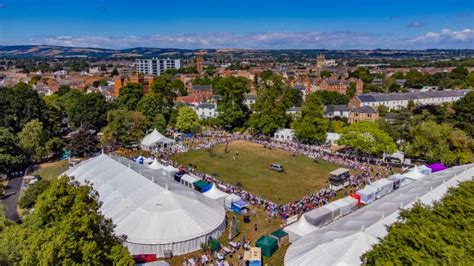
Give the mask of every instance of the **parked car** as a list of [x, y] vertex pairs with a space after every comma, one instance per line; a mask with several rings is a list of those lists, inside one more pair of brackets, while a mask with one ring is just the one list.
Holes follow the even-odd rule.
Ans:
[[284, 170], [283, 166], [280, 164], [271, 164], [269, 168], [271, 170], [279, 172], [283, 172]]

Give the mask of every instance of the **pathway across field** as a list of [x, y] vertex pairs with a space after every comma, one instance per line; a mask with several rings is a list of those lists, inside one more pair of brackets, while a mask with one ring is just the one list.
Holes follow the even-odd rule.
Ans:
[[[228, 149], [228, 153], [224, 153], [226, 144], [215, 145], [213, 149], [213, 156], [205, 149], [183, 153], [174, 156], [173, 159], [181, 164], [188, 166], [190, 164], [197, 166], [197, 171], [213, 175], [217, 174], [217, 178], [227, 183], [235, 185], [238, 183], [242, 184], [243, 189], [265, 198], [279, 204], [298, 199], [307, 194], [316, 191], [327, 186], [329, 173], [341, 166], [336, 164], [323, 161], [316, 161], [301, 155], [293, 155], [288, 152], [276, 149], [272, 149], [264, 148], [263, 145], [241, 140], [229, 142]], [[281, 173], [269, 170], [268, 167], [273, 163], [282, 164], [286, 172]]]

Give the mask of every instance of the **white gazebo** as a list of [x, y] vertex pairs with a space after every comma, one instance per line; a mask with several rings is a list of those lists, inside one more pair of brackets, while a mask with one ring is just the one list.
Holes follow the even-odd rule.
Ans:
[[175, 143], [175, 140], [168, 138], [163, 135], [155, 128], [152, 132], [146, 135], [142, 140], [140, 145], [143, 150], [152, 151], [160, 151], [164, 149], [168, 149], [172, 147]]

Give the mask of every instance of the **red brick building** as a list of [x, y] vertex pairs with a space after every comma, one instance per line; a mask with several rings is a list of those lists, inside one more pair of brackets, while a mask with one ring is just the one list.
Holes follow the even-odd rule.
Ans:
[[333, 91], [337, 92], [341, 94], [345, 94], [350, 83], [353, 82], [356, 84], [356, 93], [362, 93], [363, 91], [363, 85], [364, 85], [363, 81], [358, 79], [356, 80], [341, 80], [329, 79], [325, 79], [320, 82], [319, 86], [319, 90], [324, 91]]

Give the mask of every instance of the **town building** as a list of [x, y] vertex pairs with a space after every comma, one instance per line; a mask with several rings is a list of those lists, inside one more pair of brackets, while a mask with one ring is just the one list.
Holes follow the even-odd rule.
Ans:
[[369, 106], [363, 106], [358, 108], [352, 109], [349, 113], [349, 123], [352, 123], [364, 121], [369, 121], [374, 122], [379, 119], [378, 113], [375, 109]]
[[274, 134], [274, 139], [275, 141], [288, 142], [292, 142], [295, 140], [294, 131], [293, 129], [281, 128], [283, 129], [278, 129]]
[[357, 94], [350, 100], [349, 105], [350, 108], [356, 108], [365, 106], [369, 106], [376, 108], [381, 105], [385, 106], [389, 109], [394, 109], [407, 108], [410, 101], [417, 105], [438, 105], [447, 102], [454, 102], [462, 98], [471, 90], [466, 89], [464, 90], [454, 90], [432, 91], [401, 93], [395, 93], [385, 94], [381, 93]]
[[319, 86], [319, 90], [322, 91], [333, 91], [337, 92], [341, 94], [346, 94], [347, 89], [352, 81], [353, 82], [354, 82], [356, 86], [356, 93], [362, 93], [364, 84], [362, 80], [358, 79], [354, 80], [336, 79], [325, 79], [320, 82]]
[[349, 114], [350, 110], [348, 106], [346, 105], [328, 105], [326, 106], [325, 107], [325, 117], [328, 118], [349, 118]]
[[165, 72], [166, 70], [171, 69], [177, 69], [181, 68], [181, 60], [179, 59], [172, 59], [166, 58], [168, 59], [151, 58], [153, 59], [136, 59], [136, 70], [138, 73], [157, 76]]
[[247, 94], [243, 97], [245, 97], [244, 102], [244, 103], [249, 109], [253, 109], [251, 108], [253, 104], [255, 104], [257, 99], [257, 95]]
[[216, 104], [212, 103], [201, 103], [194, 108], [200, 119], [215, 118], [218, 116], [217, 108]]
[[213, 90], [212, 85], [193, 85], [191, 89], [191, 95], [193, 96], [197, 96], [203, 99], [204, 100], [202, 101], [211, 99], [213, 95]]

